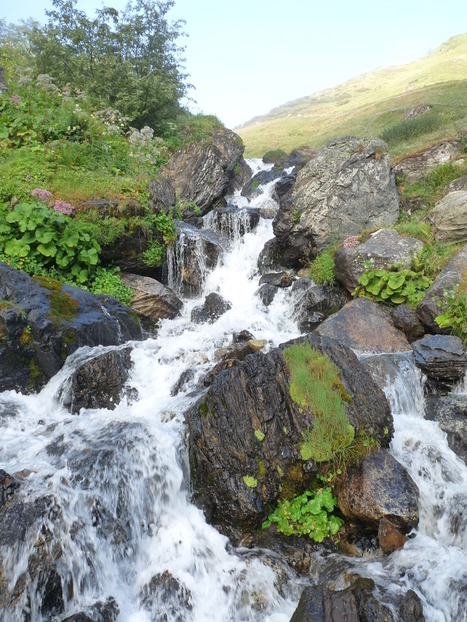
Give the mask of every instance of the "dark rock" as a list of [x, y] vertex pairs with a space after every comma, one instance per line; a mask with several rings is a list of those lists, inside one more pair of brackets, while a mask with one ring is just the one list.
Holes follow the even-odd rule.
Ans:
[[[290, 396], [289, 387], [290, 380], [281, 346], [265, 354], [260, 352], [248, 356], [217, 375], [205, 396], [186, 413], [189, 434], [191, 471], [195, 490], [194, 500], [205, 509], [208, 521], [233, 536], [238, 536], [239, 529], [258, 526], [276, 501], [281, 487], [299, 495], [314, 479], [316, 468], [312, 460], [303, 463], [299, 449], [304, 435], [312, 424], [312, 415], [301, 412]], [[346, 390], [352, 398], [348, 405], [349, 418], [357, 433], [363, 429], [386, 446], [392, 434], [392, 420], [386, 398], [351, 351], [337, 342], [311, 334], [300, 339], [327, 354], [338, 368]], [[258, 482], [250, 487], [245, 480], [247, 475]]]
[[322, 584], [307, 587], [303, 592], [296, 610], [289, 622], [396, 622], [389, 607], [381, 602], [374, 596], [375, 584], [371, 579], [358, 578], [350, 587], [339, 591]]
[[410, 350], [410, 346], [404, 333], [394, 327], [388, 307], [375, 303], [365, 298], [358, 298], [348, 303], [339, 311], [325, 320], [317, 329], [318, 333], [338, 340], [346, 345], [359, 351], [370, 352], [394, 352]]
[[393, 225], [399, 216], [399, 200], [392, 166], [385, 143], [377, 139], [344, 138], [331, 141], [317, 151], [315, 155], [298, 174], [296, 182], [290, 192], [282, 197], [279, 211], [273, 223], [273, 229], [280, 246], [284, 265], [288, 267], [300, 267], [301, 262], [312, 259], [318, 251], [335, 242], [360, 233], [362, 229]]
[[214, 322], [231, 308], [231, 303], [223, 299], [219, 294], [212, 292], [205, 297], [204, 305], [194, 307], [191, 313], [191, 321], [198, 324], [209, 322], [210, 323]]
[[421, 322], [432, 332], [438, 333], [442, 332], [435, 320], [435, 318], [443, 312], [443, 303], [445, 302], [446, 292], [452, 290], [454, 286], [459, 285], [463, 277], [467, 270], [467, 245], [465, 245], [445, 266], [427, 292], [416, 310], [418, 316]]
[[152, 186], [151, 208], [155, 210], [173, 200], [172, 189], [180, 204], [187, 203], [195, 204], [203, 215], [215, 207], [218, 202], [222, 201], [235, 176], [235, 167], [241, 160], [244, 149], [243, 143], [238, 135], [228, 129], [218, 129], [209, 142], [194, 142], [183, 148], [173, 155], [167, 164], [160, 169], [157, 178]]
[[254, 339], [254, 335], [250, 332], [247, 330], [243, 330], [241, 331], [232, 335], [232, 339], [233, 343], [238, 343], [251, 340]]
[[296, 179], [296, 174], [288, 174], [280, 177], [276, 183], [274, 187], [274, 191], [277, 198], [279, 200], [289, 192], [291, 191], [295, 183]]
[[16, 479], [10, 475], [4, 470], [0, 469], [0, 508], [8, 502], [10, 498], [14, 495], [15, 491], [20, 487], [20, 483]]
[[467, 395], [463, 394], [451, 394], [451, 395], [440, 397], [436, 402], [433, 415], [441, 429], [446, 433], [449, 446], [467, 465]]
[[82, 346], [119, 345], [129, 340], [142, 338], [140, 323], [132, 311], [114, 298], [107, 296], [95, 296], [84, 290], [61, 284], [51, 279], [40, 278], [33, 279], [24, 273], [0, 263], [0, 299], [3, 303], [0, 313], [0, 355], [2, 362], [0, 370], [0, 390], [14, 389], [29, 392], [40, 389], [62, 366], [67, 356]]
[[279, 269], [281, 267], [282, 255], [278, 242], [276, 238], [272, 238], [266, 242], [258, 258], [258, 268], [261, 274]]
[[220, 232], [226, 236], [231, 240], [235, 240], [250, 232], [255, 230], [259, 222], [260, 214], [258, 208], [237, 208], [236, 206], [228, 205], [226, 207], [213, 209], [206, 218], [205, 226]]
[[131, 360], [131, 348], [127, 347], [122, 349], [109, 351], [98, 355], [82, 363], [74, 372], [67, 383], [62, 387], [60, 398], [72, 414], [78, 414], [82, 408], [88, 409], [93, 408], [105, 408], [109, 410], [114, 410], [125, 394], [134, 397], [132, 392], [124, 388], [133, 364]]
[[292, 291], [294, 295], [294, 306], [293, 315], [297, 320], [299, 328], [303, 332], [308, 332], [316, 327], [327, 317], [337, 312], [349, 302], [350, 298], [349, 294], [341, 286], [321, 285], [315, 285], [313, 281], [308, 277], [304, 277], [299, 279], [293, 284]]
[[152, 612], [156, 619], [161, 622], [185, 622], [189, 613], [193, 608], [191, 591], [167, 571], [153, 576], [151, 580], [143, 589], [141, 594], [143, 606], [147, 609]]
[[415, 363], [424, 373], [427, 377], [427, 381], [428, 389], [434, 391], [449, 391], [455, 383], [463, 378], [467, 370], [467, 355], [466, 350], [462, 342], [458, 337], [443, 335], [428, 335], [413, 343], [413, 348]]
[[182, 373], [177, 381], [173, 386], [171, 390], [171, 395], [174, 396], [179, 394], [183, 390], [187, 383], [192, 381], [195, 376], [195, 370], [190, 368], [182, 372]]
[[176, 221], [177, 229], [177, 242], [168, 250], [169, 286], [179, 295], [190, 297], [197, 297], [203, 289], [208, 272], [216, 267], [222, 248], [220, 241], [213, 231], [205, 230], [199, 230], [193, 226], [180, 221]]
[[258, 291], [258, 295], [265, 306], [269, 306], [272, 302], [277, 293], [278, 289], [276, 286], [269, 284], [265, 284], [260, 287]]
[[68, 616], [61, 621], [63, 622], [116, 622], [119, 614], [119, 608], [116, 601], [113, 597], [109, 597], [106, 601], [98, 601], [93, 605], [78, 613]]
[[138, 315], [143, 326], [148, 329], [154, 328], [159, 320], [168, 318], [173, 319], [179, 314], [183, 306], [183, 302], [175, 295], [173, 291], [163, 285], [153, 278], [132, 274], [125, 273], [121, 275], [122, 282], [132, 289], [134, 293], [131, 302], [131, 307]]
[[177, 202], [176, 193], [172, 184], [168, 179], [160, 178], [155, 180], [151, 180], [148, 185], [149, 200], [151, 209], [154, 212], [162, 212], [166, 214], [170, 213], [170, 209], [175, 207]]
[[241, 194], [250, 200], [250, 201], [261, 194], [259, 187], [260, 186], [271, 182], [282, 177], [283, 173], [281, 169], [275, 168], [268, 170], [262, 170], [255, 174], [245, 185], [242, 190]]
[[422, 337], [425, 331], [423, 326], [419, 320], [416, 312], [405, 304], [401, 304], [391, 308], [391, 317], [396, 328], [403, 331], [410, 343]]
[[377, 529], [381, 519], [386, 518], [405, 533], [409, 531], [418, 524], [418, 489], [404, 467], [398, 462], [386, 450], [381, 450], [363, 459], [361, 463], [350, 467], [339, 481], [337, 491], [338, 507], [346, 518], [353, 520], [357, 520], [366, 525]]
[[[393, 229], [381, 229], [375, 233], [365, 242], [348, 248], [344, 245], [337, 249], [334, 257], [335, 263], [334, 274], [337, 279], [351, 294], [357, 286], [359, 277], [369, 269], [387, 269], [391, 264], [399, 264], [403, 268], [411, 269], [414, 259], [423, 247], [423, 243], [415, 238], [402, 237]], [[370, 268], [367, 263], [371, 264]]]
[[267, 273], [262, 275], [259, 282], [260, 285], [267, 284], [272, 285], [276, 287], [282, 288], [291, 286], [295, 279], [290, 273], [286, 272], [279, 272], [277, 273]]

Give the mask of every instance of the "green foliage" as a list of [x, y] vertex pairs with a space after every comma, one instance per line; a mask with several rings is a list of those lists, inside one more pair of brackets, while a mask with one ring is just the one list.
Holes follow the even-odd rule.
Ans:
[[409, 197], [419, 197], [425, 200], [431, 208], [440, 199], [445, 188], [450, 182], [467, 173], [467, 166], [455, 164], [451, 162], [440, 165], [430, 170], [425, 174], [416, 182], [409, 184], [403, 184], [402, 189], [403, 196]]
[[448, 329], [454, 335], [458, 336], [467, 346], [467, 270], [465, 270], [460, 284], [449, 291], [444, 292], [444, 298], [440, 305], [444, 311], [434, 319], [441, 329]]
[[393, 147], [405, 142], [411, 141], [424, 135], [428, 135], [436, 130], [442, 125], [443, 121], [442, 117], [437, 109], [432, 109], [424, 113], [401, 121], [385, 129], [379, 136], [387, 143], [389, 147]]
[[129, 307], [134, 293], [132, 289], [124, 284], [121, 279], [119, 273], [119, 267], [104, 269], [106, 268], [98, 267], [92, 281], [89, 285], [90, 291], [95, 294], [101, 294], [113, 296]]
[[258, 482], [258, 481], [255, 477], [246, 475], [248, 476], [243, 476], [243, 480], [246, 486], [250, 488], [254, 488], [257, 486]]
[[354, 290], [353, 295], [367, 297], [377, 302], [382, 302], [389, 305], [396, 305], [404, 303], [411, 307], [415, 308], [423, 298], [428, 287], [430, 287], [432, 280], [423, 274], [407, 269], [401, 269], [396, 266], [388, 266], [388, 270], [380, 269], [368, 270], [359, 277], [359, 286]]
[[333, 495], [330, 487], [320, 488], [317, 492], [307, 491], [291, 500], [282, 501], [263, 524], [262, 528], [267, 528], [274, 522], [277, 527], [277, 531], [286, 535], [308, 536], [316, 542], [322, 542], [326, 537], [335, 536], [343, 524], [343, 520], [332, 513], [337, 503], [336, 499]]
[[301, 455], [303, 460], [313, 459], [317, 463], [331, 460], [338, 454], [344, 451], [353, 441], [355, 432], [354, 428], [350, 423], [346, 409], [345, 402], [351, 399], [343, 385], [337, 368], [326, 356], [315, 350], [307, 343], [300, 343], [286, 347], [283, 352], [291, 377], [291, 381], [289, 389], [291, 397], [306, 413], [310, 413], [314, 418], [313, 429], [304, 434], [304, 439], [301, 448]]
[[323, 250], [310, 265], [310, 276], [316, 284], [324, 284], [333, 285], [335, 281], [334, 272], [334, 264], [333, 253], [329, 250]]
[[11, 210], [4, 207], [0, 209], [0, 253], [14, 260], [31, 260], [45, 267], [54, 268], [58, 273], [69, 274], [79, 283], [86, 283], [95, 270], [99, 260], [100, 247], [87, 233], [80, 230], [69, 216], [57, 212], [41, 203], [19, 203]]
[[262, 431], [257, 429], [257, 430], [254, 431], [255, 436], [258, 441], [261, 442], [264, 440], [265, 436], [265, 435]]

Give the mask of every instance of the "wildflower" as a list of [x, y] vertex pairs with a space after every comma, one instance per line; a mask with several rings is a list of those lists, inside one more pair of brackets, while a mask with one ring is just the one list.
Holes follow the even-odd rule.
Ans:
[[343, 243], [343, 247], [347, 249], [348, 248], [354, 248], [359, 245], [358, 235], [354, 235], [347, 238]]
[[63, 214], [71, 216], [74, 212], [75, 208], [69, 203], [66, 202], [59, 199], [57, 199], [53, 205], [53, 209], [58, 212]]
[[18, 95], [14, 95], [10, 97], [10, 102], [14, 104], [20, 104], [22, 100], [22, 97]]
[[49, 191], [44, 189], [36, 188], [32, 190], [32, 195], [36, 197], [41, 201], [47, 204], [48, 202], [52, 197], [52, 193]]

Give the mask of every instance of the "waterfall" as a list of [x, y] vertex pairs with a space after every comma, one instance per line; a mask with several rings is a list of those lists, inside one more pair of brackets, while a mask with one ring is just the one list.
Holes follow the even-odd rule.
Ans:
[[[272, 303], [266, 308], [257, 295], [258, 283], [257, 258], [266, 241], [273, 237], [271, 221], [260, 217], [256, 230], [233, 236], [213, 267], [207, 267], [202, 251], [196, 269], [203, 273], [198, 298], [183, 289], [189, 240], [197, 249], [200, 233], [182, 224], [176, 245], [169, 253], [170, 286], [185, 297], [182, 314], [174, 320], [162, 320], [156, 338], [133, 344], [130, 387], [137, 391], [138, 399], [124, 398], [114, 411], [91, 409], [72, 417], [57, 398], [76, 366], [87, 357], [109, 348], [83, 348], [68, 358], [64, 367], [38, 395], [22, 395], [10, 390], [0, 394], [0, 467], [20, 481], [19, 494], [28, 505], [31, 521], [22, 518], [0, 528], [0, 558], [9, 590], [13, 593], [35, 559], [51, 560], [62, 581], [63, 610], [56, 618], [60, 620], [114, 597], [119, 610], [118, 622], [289, 622], [300, 595], [300, 583], [284, 565], [278, 578], [279, 561], [264, 551], [232, 550], [227, 539], [206, 523], [203, 513], [190, 502], [190, 484], [185, 425], [182, 416], [197, 396], [197, 381], [214, 366], [216, 350], [230, 343], [232, 334], [246, 329], [272, 347], [298, 336], [289, 290], [280, 288]], [[423, 378], [407, 353], [388, 358], [390, 373], [379, 378], [391, 405], [396, 427], [390, 451], [408, 470], [420, 490], [420, 526], [401, 551], [374, 559], [346, 559], [359, 573], [396, 592], [413, 588], [422, 600], [427, 622], [466, 622], [467, 548], [467, 467], [450, 449], [437, 424], [424, 418]], [[38, 599], [35, 570], [31, 582], [8, 609], [0, 609], [0, 622], [23, 622], [26, 611], [31, 622], [44, 622], [55, 618]], [[210, 292], [218, 292], [232, 307], [213, 324], [193, 325], [190, 311]], [[277, 208], [271, 181], [251, 203], [238, 194], [228, 200], [235, 207]], [[176, 396], [171, 389], [186, 370], [192, 370], [191, 379]], [[8, 530], [19, 534], [16, 548], [8, 547], [3, 538]], [[37, 534], [37, 523], [46, 527]]]

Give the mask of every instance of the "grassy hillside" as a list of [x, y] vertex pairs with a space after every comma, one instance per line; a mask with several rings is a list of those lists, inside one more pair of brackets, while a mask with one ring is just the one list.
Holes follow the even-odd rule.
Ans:
[[[255, 118], [236, 130], [245, 143], [247, 156], [262, 156], [267, 150], [280, 148], [288, 152], [295, 148], [307, 145], [319, 146], [331, 138], [348, 135], [371, 136], [381, 136], [387, 140], [394, 156], [418, 149], [441, 137], [458, 136], [465, 133], [467, 126], [467, 33], [452, 38], [432, 53], [407, 65], [377, 69], [373, 72], [362, 75], [334, 88], [289, 102], [273, 110], [267, 115]], [[405, 119], [408, 112], [419, 106], [432, 106], [427, 112], [411, 119]]]

